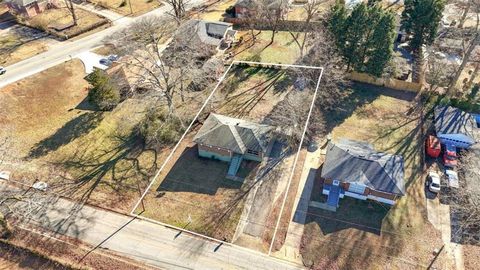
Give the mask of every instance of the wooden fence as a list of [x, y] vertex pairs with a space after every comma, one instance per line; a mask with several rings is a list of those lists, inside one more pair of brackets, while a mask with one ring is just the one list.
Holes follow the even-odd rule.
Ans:
[[390, 88], [394, 89], [415, 92], [419, 92], [422, 88], [422, 84], [418, 83], [404, 81], [396, 79], [388, 78], [378, 78], [364, 73], [352, 72], [349, 75], [350, 80], [366, 83]]

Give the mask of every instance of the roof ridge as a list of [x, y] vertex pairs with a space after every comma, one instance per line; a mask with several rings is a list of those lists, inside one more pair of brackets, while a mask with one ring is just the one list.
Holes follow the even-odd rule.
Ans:
[[242, 154], [244, 154], [246, 151], [247, 150], [245, 145], [241, 137], [236, 129], [236, 126], [234, 125], [230, 125], [226, 124], [229, 128], [232, 133], [233, 136], [239, 147], [243, 152]]

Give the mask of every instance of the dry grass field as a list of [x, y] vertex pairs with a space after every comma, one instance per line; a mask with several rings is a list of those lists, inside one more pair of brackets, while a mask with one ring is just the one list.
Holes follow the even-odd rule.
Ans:
[[71, 15], [67, 8], [63, 4], [60, 8], [56, 9], [49, 9], [29, 19], [25, 19], [25, 23], [29, 25], [38, 29], [48, 30], [54, 30], [57, 34], [65, 36], [72, 36], [84, 29], [90, 28], [95, 25], [106, 19], [94, 13], [83, 10], [78, 8], [75, 10], [77, 18], [77, 25], [73, 27], [73, 20]]
[[163, 4], [158, 0], [88, 0], [92, 3], [101, 7], [113, 10], [113, 11], [123, 15], [129, 15], [138, 16], [161, 6]]

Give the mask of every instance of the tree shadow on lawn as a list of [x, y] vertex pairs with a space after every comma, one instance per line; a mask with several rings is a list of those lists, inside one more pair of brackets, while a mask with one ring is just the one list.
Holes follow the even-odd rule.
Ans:
[[[250, 68], [244, 72], [248, 74], [245, 80], [240, 79], [244, 76], [235, 76], [234, 79], [228, 81], [225, 89], [234, 89], [228, 91], [218, 109], [230, 116], [240, 118], [244, 117], [250, 114], [252, 110], [258, 106], [261, 101], [265, 99], [266, 94], [270, 92], [274, 95], [284, 93], [289, 87], [293, 85], [293, 79], [290, 73], [286, 71], [272, 68], [268, 69], [264, 68]], [[266, 74], [266, 77], [254, 85], [247, 88], [237, 93], [231, 94], [234, 91], [238, 89], [240, 85], [259, 72], [261, 70], [259, 69], [266, 70], [261, 73]]]
[[[107, 149], [97, 149], [98, 145], [93, 142], [89, 142], [79, 147], [72, 155], [61, 161], [54, 162], [54, 165], [61, 167], [75, 176], [73, 179], [65, 179], [55, 187], [65, 195], [73, 198], [80, 203], [85, 203], [89, 201], [92, 195], [99, 187], [106, 188], [108, 194], [108, 198], [102, 197], [99, 199], [107, 201], [102, 206], [108, 205], [112, 207], [118, 207], [116, 203], [128, 200], [128, 193], [134, 192], [138, 192], [147, 185], [150, 178], [157, 168], [157, 150], [148, 148], [144, 144], [136, 134], [134, 133], [124, 136], [116, 134], [104, 139], [109, 142], [115, 145]], [[152, 167], [147, 167], [143, 166], [140, 161], [140, 156], [152, 152]], [[98, 190], [98, 193], [105, 192]]]
[[103, 118], [103, 112], [91, 112], [89, 113], [84, 113], [80, 115], [66, 123], [52, 135], [35, 144], [30, 150], [28, 158], [38, 158], [46, 155], [51, 152], [56, 150], [62, 146], [66, 145], [78, 138], [82, 136], [87, 134], [98, 126]]
[[[198, 148], [196, 145], [193, 147], [189, 147], [184, 150], [157, 189], [157, 192], [188, 192], [215, 195], [219, 188], [240, 189], [243, 184], [243, 182], [226, 179], [229, 163], [213, 159], [205, 158], [198, 156]], [[255, 170], [259, 164], [258, 162], [243, 161], [239, 170], [244, 176], [248, 176], [251, 172]]]

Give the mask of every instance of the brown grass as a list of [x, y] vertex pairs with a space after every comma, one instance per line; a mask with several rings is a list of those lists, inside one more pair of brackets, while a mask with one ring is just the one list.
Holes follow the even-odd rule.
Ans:
[[96, 14], [79, 8], [75, 9], [76, 14], [77, 18], [77, 25], [63, 29], [65, 30], [55, 31], [51, 27], [62, 28], [73, 24], [73, 20], [71, 14], [65, 6], [60, 7], [62, 8], [54, 9], [49, 9], [25, 21], [29, 25], [38, 29], [46, 30], [47, 29], [51, 30], [61, 35], [73, 36], [81, 30], [89, 28], [98, 23], [106, 19], [101, 17]]
[[[388, 262], [388, 269], [414, 269], [428, 265], [433, 257], [432, 252], [435, 248], [439, 249], [442, 245], [440, 235], [427, 220], [422, 168], [422, 138], [419, 117], [416, 113], [409, 113], [412, 105], [409, 100], [404, 100], [408, 95], [399, 94], [392, 96], [395, 91], [370, 89], [365, 87], [355, 90], [351, 100], [363, 100], [362, 104], [353, 108], [353, 112], [333, 128], [333, 139], [348, 138], [372, 143], [377, 150], [402, 155], [405, 162], [405, 177], [407, 194], [390, 209], [370, 208], [367, 203], [352, 199], [340, 199], [340, 205], [344, 204], [345, 209], [340, 208], [336, 213], [310, 208], [311, 214], [305, 228], [302, 253], [305, 262], [309, 265], [315, 265], [315, 269], [327, 268], [338, 269], [351, 269], [364, 268], [375, 269], [384, 268], [383, 263]], [[442, 265], [442, 258], [440, 258], [437, 265]]]
[[48, 39], [42, 39], [27, 41], [25, 42], [21, 41], [19, 36], [14, 34], [9, 34], [0, 36], [0, 46], [3, 48], [11, 48], [10, 52], [0, 53], [0, 65], [7, 66], [15, 63], [29, 58], [48, 50]]
[[152, 269], [146, 265], [105, 250], [97, 249], [84, 257], [93, 247], [84, 244], [75, 239], [63, 236], [58, 236], [61, 241], [54, 238], [46, 237], [39, 234], [16, 227], [12, 238], [5, 242], [0, 242], [0, 268], [3, 263], [10, 267], [4, 269], [106, 269], [116, 269], [120, 270], [133, 269]]
[[[88, 1], [104, 8], [110, 9], [113, 11], [123, 15], [131, 15], [133, 10], [133, 16], [138, 16], [161, 6], [161, 2], [157, 0], [90, 0]], [[131, 11], [130, 8], [130, 3], [131, 5]]]

